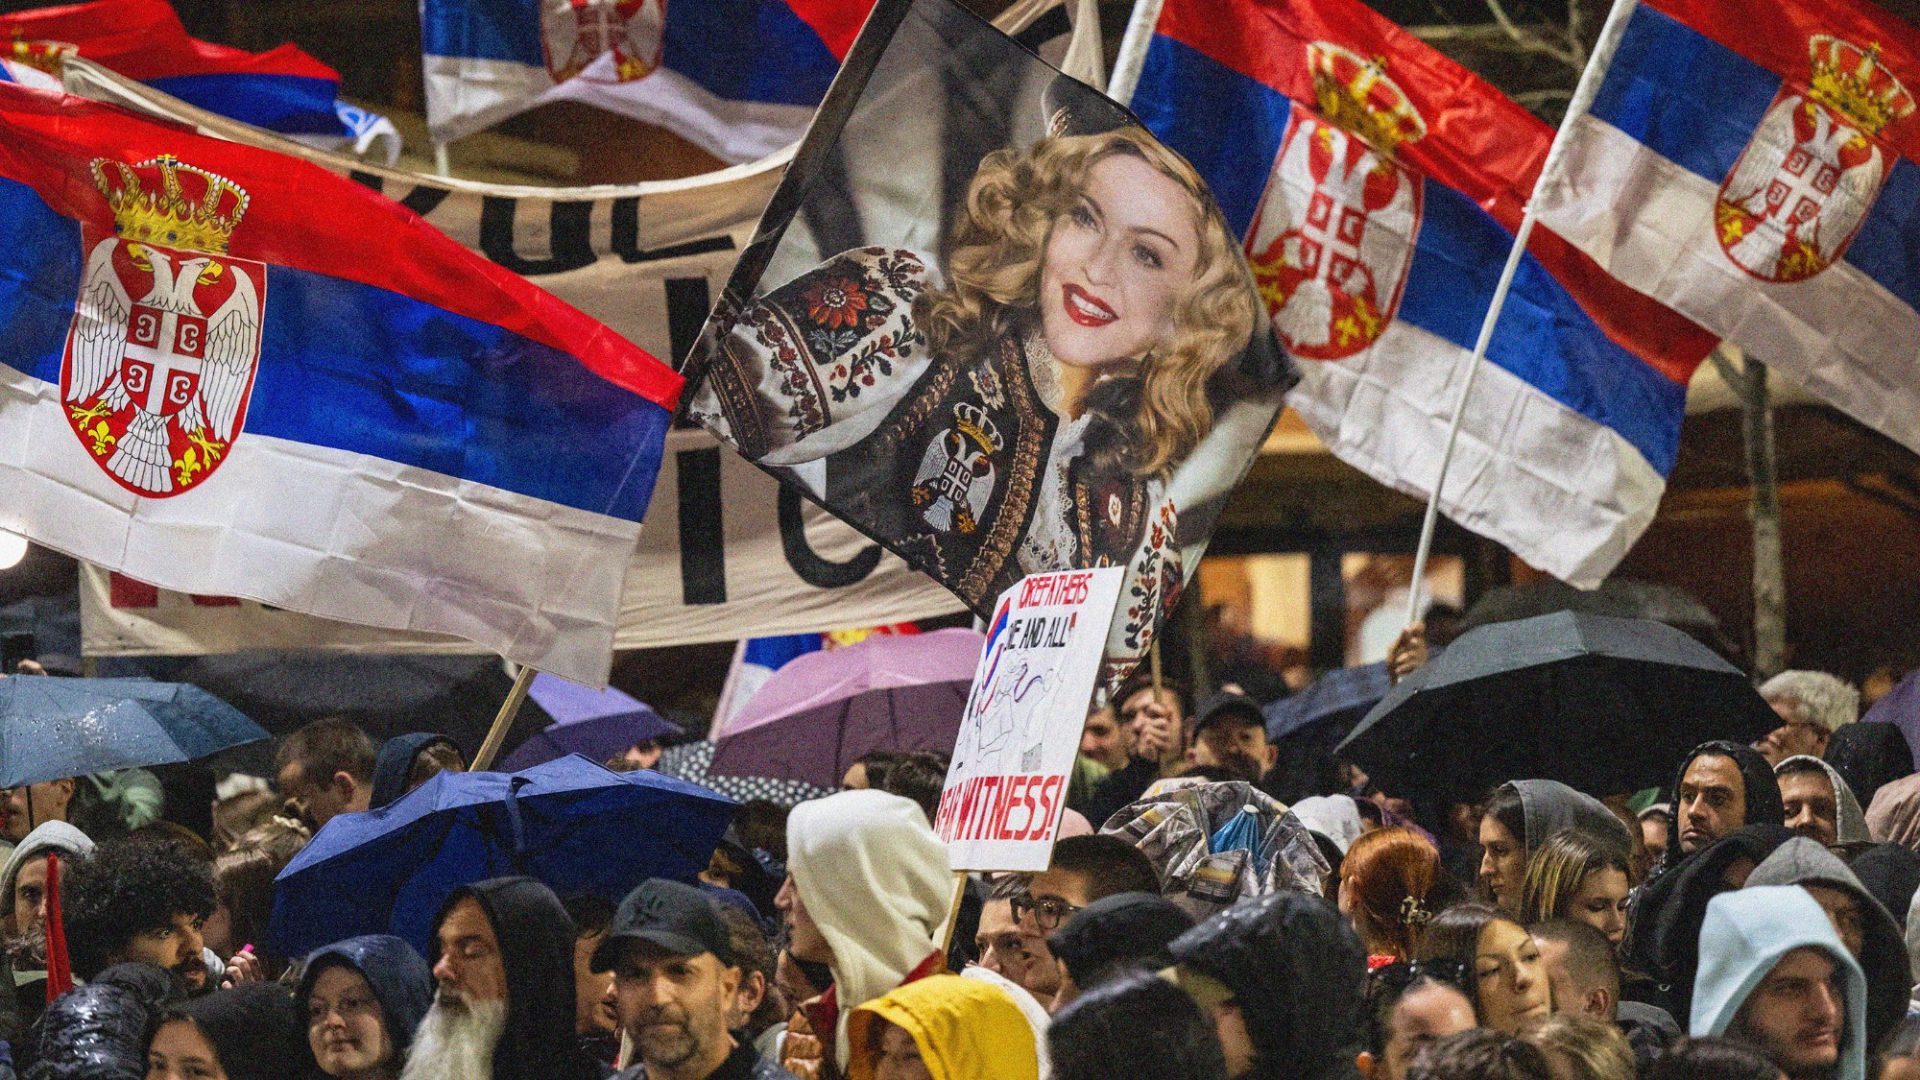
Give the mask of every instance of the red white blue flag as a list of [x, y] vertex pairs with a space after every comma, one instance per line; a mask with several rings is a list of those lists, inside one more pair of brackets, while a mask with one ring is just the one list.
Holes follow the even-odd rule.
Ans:
[[[260, 54], [192, 38], [167, 0], [91, 0], [87, 2], [0, 15], [0, 39], [10, 39], [15, 61], [33, 59], [27, 54], [55, 42], [72, 46], [79, 56], [201, 108], [290, 137], [328, 147], [345, 145], [362, 154], [378, 143], [389, 164], [399, 155], [401, 137], [388, 119], [338, 100], [339, 73], [290, 43]], [[16, 75], [12, 81], [33, 84], [33, 77]]]
[[[1390, 486], [1425, 497], [1434, 484], [1458, 383], [1554, 133], [1498, 91], [1355, 0], [1165, 0], [1131, 105], [1145, 124], [1200, 168], [1245, 246], [1277, 331], [1303, 370], [1289, 401], [1332, 452]], [[1716, 339], [1698, 327], [1610, 278], [1589, 258], [1546, 230], [1535, 230], [1469, 402], [1441, 508], [1449, 517], [1567, 581], [1591, 587], [1615, 566], [1653, 517], [1676, 455], [1687, 382]]]
[[1920, 30], [1864, 0], [1648, 0], [1616, 14], [1592, 62], [1605, 73], [1589, 109], [1569, 119], [1563, 167], [1541, 181], [1539, 218], [1629, 284], [1739, 344], [1845, 412], [1912, 449], [1920, 450], [1920, 115]]
[[435, 139], [453, 140], [550, 101], [578, 101], [666, 128], [729, 162], [753, 161], [800, 138], [872, 5], [872, 0], [421, 0], [428, 122]]
[[196, 135], [83, 100], [0, 84], [0, 527], [145, 582], [192, 594], [246, 597], [282, 608], [373, 626], [455, 635], [559, 676], [605, 685], [624, 574], [649, 500], [681, 378], [599, 323], [441, 235], [411, 212], [350, 181], [283, 155]]

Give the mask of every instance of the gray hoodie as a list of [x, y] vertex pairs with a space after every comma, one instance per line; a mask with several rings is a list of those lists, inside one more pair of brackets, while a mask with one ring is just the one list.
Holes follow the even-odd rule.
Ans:
[[1578, 828], [1599, 838], [1618, 842], [1624, 855], [1631, 851], [1631, 835], [1625, 823], [1599, 800], [1558, 781], [1535, 779], [1510, 782], [1521, 801], [1526, 836], [1522, 838], [1529, 853], [1536, 851], [1548, 839], [1557, 833], [1572, 828]]
[[1836, 802], [1836, 842], [1840, 844], [1866, 842], [1871, 839], [1863, 810], [1851, 788], [1835, 769], [1822, 759], [1809, 755], [1795, 755], [1784, 760], [1774, 768], [1777, 777], [1783, 769], [1796, 762], [1813, 762], [1823, 770], [1831, 782]]
[[54, 820], [42, 823], [29, 832], [13, 850], [0, 871], [0, 914], [11, 913], [14, 885], [25, 863], [33, 857], [53, 851], [63, 856], [63, 860], [68, 857], [90, 855], [95, 846], [92, 840], [81, 830], [63, 821]]
[[1870, 1045], [1877, 1045], [1904, 1019], [1913, 979], [1899, 923], [1866, 889], [1844, 862], [1824, 846], [1810, 837], [1797, 836], [1784, 843], [1757, 866], [1747, 880], [1747, 886], [1827, 885], [1852, 895], [1862, 920], [1863, 938], [1860, 960], [1867, 987], [1865, 1017]]
[[1701, 961], [1692, 998], [1689, 1034], [1696, 1037], [1724, 1035], [1755, 988], [1790, 951], [1803, 947], [1821, 948], [1836, 963], [1843, 981], [1844, 1015], [1836, 1080], [1864, 1080], [1866, 1072], [1865, 978], [1839, 939], [1822, 909], [1804, 889], [1791, 886], [1751, 886], [1717, 896], [1709, 903], [1700, 941]]

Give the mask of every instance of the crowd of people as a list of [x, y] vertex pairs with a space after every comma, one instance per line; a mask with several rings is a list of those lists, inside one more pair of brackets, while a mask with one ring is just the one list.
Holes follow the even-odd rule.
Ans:
[[[269, 933], [275, 877], [331, 819], [383, 806], [464, 761], [453, 742], [426, 733], [376, 744], [347, 720], [316, 721], [280, 740], [273, 778], [225, 777], [203, 806], [167, 776], [76, 777], [6, 792], [0, 834], [11, 848], [0, 871], [0, 1028], [13, 1074], [31, 1080], [319, 1080], [1041, 1080], [1521, 1080], [1920, 1078], [1920, 919], [1910, 919], [1920, 882], [1920, 777], [1899, 726], [1859, 722], [1860, 694], [1833, 675], [1789, 671], [1762, 687], [1781, 723], [1754, 745], [1710, 741], [1673, 764], [1672, 786], [1644, 793], [1582, 792], [1550, 779], [1515, 778], [1473, 803], [1434, 805], [1378, 791], [1357, 768], [1330, 758], [1301, 763], [1268, 738], [1260, 702], [1230, 689], [1195, 707], [1179, 685], [1135, 680], [1088, 716], [1062, 834], [1043, 873], [955, 875], [931, 825], [944, 769], [937, 755], [874, 753], [849, 770], [843, 791], [790, 806], [744, 802], [699, 880], [648, 879], [623, 897], [563, 894], [524, 875], [473, 881], [446, 898], [425, 941], [367, 934], [289, 957]], [[624, 770], [659, 766], [657, 747], [637, 747], [607, 764]]]

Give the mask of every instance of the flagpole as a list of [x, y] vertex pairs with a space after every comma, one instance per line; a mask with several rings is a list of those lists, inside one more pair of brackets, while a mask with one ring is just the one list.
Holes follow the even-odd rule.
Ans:
[[1135, 0], [1135, 4], [1117, 54], [1113, 71], [1107, 87], [1107, 96], [1124, 105], [1129, 104], [1136, 88], [1164, 0]]
[[496, 715], [495, 719], [482, 744], [469, 766], [469, 771], [485, 771], [490, 767], [527, 696], [532, 681], [538, 673], [531, 665], [521, 665], [512, 687]]
[[1587, 113], [1605, 77], [1638, 0], [1615, 0], [1594, 50], [1587, 63], [1527, 201], [1526, 208], [1481, 327], [1452, 408], [1448, 432], [1437, 476], [1426, 505], [1410, 583], [1406, 624], [1418, 623], [1423, 604], [1424, 576], [1434, 536], [1442, 490], [1450, 468], [1469, 397], [1483, 363], [1493, 333], [1537, 220], [1537, 193], [1552, 180], [1562, 161], [1572, 125]]

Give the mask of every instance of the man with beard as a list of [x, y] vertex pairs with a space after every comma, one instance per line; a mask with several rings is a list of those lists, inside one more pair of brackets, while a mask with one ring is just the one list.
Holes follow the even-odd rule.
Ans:
[[543, 884], [527, 876], [490, 879], [454, 891], [435, 921], [430, 959], [437, 988], [434, 1001], [416, 1034], [402, 1078], [406, 1080], [598, 1080], [604, 1073], [579, 1046], [574, 1034], [576, 1013], [573, 947], [578, 932], [558, 897]]
[[728, 1019], [744, 973], [716, 904], [695, 887], [655, 878], [641, 884], [622, 901], [605, 938], [593, 954], [593, 970], [614, 972], [619, 1021], [640, 1061], [616, 1076], [615, 1080], [792, 1080], [792, 1074], [759, 1057], [751, 1043], [728, 1031]]
[[87, 982], [110, 965], [132, 961], [148, 962], [168, 970], [188, 995], [202, 994], [216, 985], [219, 961], [205, 951], [201, 928], [217, 906], [211, 867], [179, 847], [153, 840], [126, 839], [103, 842], [87, 857], [75, 860], [69, 874], [63, 864], [60, 888], [63, 921], [74, 977]]
[[18, 1030], [24, 1031], [33, 1022], [45, 1001], [44, 984], [46, 964], [46, 914], [49, 855], [58, 855], [63, 868], [94, 850], [94, 844], [82, 831], [62, 821], [51, 821], [32, 829], [13, 851], [0, 871], [0, 927], [4, 927], [6, 959], [12, 970], [19, 1005]]

